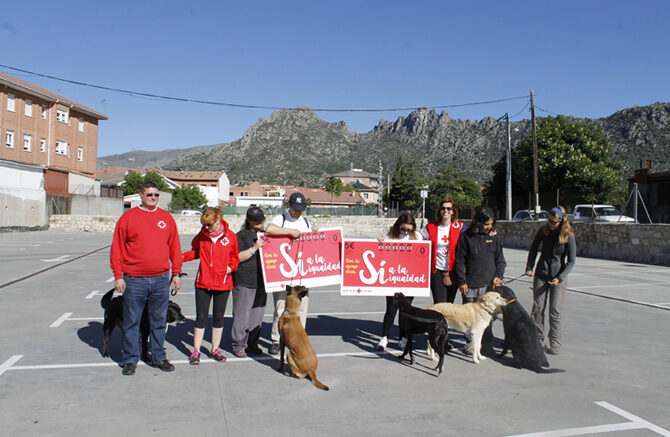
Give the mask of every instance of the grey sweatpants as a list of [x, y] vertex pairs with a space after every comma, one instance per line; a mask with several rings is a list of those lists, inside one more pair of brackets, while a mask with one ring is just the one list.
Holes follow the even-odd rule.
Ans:
[[234, 351], [247, 349], [248, 344], [249, 332], [256, 328], [261, 326], [265, 309], [264, 306], [253, 307], [256, 294], [256, 289], [239, 286], [235, 286], [233, 293], [233, 321], [231, 330], [232, 348]]
[[[271, 340], [274, 342], [280, 342], [280, 336], [278, 324], [279, 324], [279, 319], [284, 311], [287, 293], [284, 291], [281, 291], [273, 293], [275, 308], [273, 319], [271, 334]], [[306, 326], [307, 312], [309, 298], [307, 295], [302, 298], [298, 312], [303, 328]]]
[[545, 309], [549, 301], [549, 330], [548, 337], [551, 349], [560, 349], [561, 343], [561, 314], [563, 307], [567, 285], [567, 278], [561, 282], [556, 286], [549, 286], [548, 281], [535, 276], [533, 282], [533, 294], [534, 302], [531, 314], [540, 335], [541, 341], [544, 341]]

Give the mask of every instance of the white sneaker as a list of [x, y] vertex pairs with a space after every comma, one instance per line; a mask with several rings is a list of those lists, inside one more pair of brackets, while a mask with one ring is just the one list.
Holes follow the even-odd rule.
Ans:
[[386, 336], [382, 336], [380, 340], [376, 347], [377, 350], [381, 351], [385, 350], [386, 347], [388, 343], [388, 340]]
[[404, 351], [407, 343], [407, 338], [401, 338], [398, 343], [398, 346], [401, 351]]

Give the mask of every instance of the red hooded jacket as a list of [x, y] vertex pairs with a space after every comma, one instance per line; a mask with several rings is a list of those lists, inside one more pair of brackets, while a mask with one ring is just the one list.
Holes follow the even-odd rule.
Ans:
[[221, 223], [224, 228], [223, 232], [219, 239], [214, 243], [205, 227], [194, 237], [191, 244], [193, 249], [182, 254], [183, 262], [200, 258], [200, 263], [195, 282], [196, 287], [210, 290], [225, 291], [233, 289], [232, 274], [225, 275], [229, 266], [232, 271], [236, 271], [239, 263], [237, 237], [229, 228], [228, 223], [222, 219]]
[[[449, 237], [448, 270], [452, 270], [456, 252], [456, 248], [463, 226], [462, 222], [456, 221], [451, 224], [449, 231]], [[437, 236], [438, 234], [438, 226], [434, 223], [430, 223], [426, 226], [431, 244], [431, 272], [436, 273]]]

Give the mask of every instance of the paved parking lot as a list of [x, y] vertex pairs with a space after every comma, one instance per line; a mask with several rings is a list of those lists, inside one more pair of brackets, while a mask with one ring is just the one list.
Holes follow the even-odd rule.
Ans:
[[[373, 351], [381, 330], [384, 299], [368, 297], [340, 297], [336, 289], [312, 289], [307, 330], [319, 358], [318, 378], [332, 389], [328, 393], [317, 389], [307, 381], [287, 377], [274, 370], [278, 361], [273, 357], [237, 359], [230, 352], [230, 317], [225, 318], [224, 345], [227, 363], [206, 360], [196, 367], [186, 363], [191, 347], [194, 312], [193, 280], [198, 263], [187, 263], [185, 286], [175, 298], [191, 321], [169, 328], [166, 343], [168, 357], [176, 366], [176, 371], [166, 374], [142, 364], [134, 377], [123, 377], [116, 361], [120, 358], [120, 332], [115, 332], [110, 343], [111, 358], [101, 358], [102, 322], [101, 296], [113, 286], [108, 262], [111, 234], [31, 232], [0, 234], [0, 421], [3, 435], [117, 435], [121, 433], [176, 435], [365, 435], [544, 436], [583, 435], [633, 436], [670, 435], [670, 351], [668, 340], [670, 316], [670, 267], [580, 258], [569, 279], [564, 314], [564, 345], [559, 356], [548, 357], [552, 367], [562, 369], [563, 373], [537, 374], [489, 359], [476, 366], [458, 350], [445, 358], [444, 374], [438, 378], [424, 352], [419, 352], [415, 366], [397, 361], [394, 340], [385, 354]], [[526, 251], [506, 249], [508, 279], [522, 274]], [[531, 305], [530, 278], [522, 278], [509, 283], [526, 309]], [[270, 309], [264, 323], [264, 338], [269, 337]], [[432, 302], [427, 298], [417, 298], [414, 305], [427, 306]], [[495, 337], [502, 338], [502, 326], [494, 325]], [[192, 236], [186, 234], [181, 241], [186, 248]], [[419, 338], [416, 346], [425, 348], [425, 338]]]

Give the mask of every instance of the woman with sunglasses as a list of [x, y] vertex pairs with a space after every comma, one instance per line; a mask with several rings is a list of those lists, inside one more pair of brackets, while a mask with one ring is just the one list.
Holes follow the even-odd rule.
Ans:
[[223, 211], [219, 208], [209, 207], [204, 210], [200, 220], [203, 225], [200, 232], [194, 237], [191, 244], [192, 249], [182, 254], [184, 262], [200, 258], [200, 262], [195, 282], [196, 318], [193, 337], [193, 344], [194, 350], [189, 359], [190, 364], [195, 365], [200, 363], [200, 351], [209, 311], [210, 302], [213, 301], [213, 317], [211, 358], [220, 362], [227, 361], [219, 348], [223, 330], [224, 314], [230, 292], [233, 288], [232, 272], [237, 270], [239, 262], [237, 237], [229, 228], [228, 224], [223, 218]]
[[[381, 241], [394, 240], [422, 240], [421, 234], [416, 231], [416, 222], [411, 212], [407, 211], [403, 211], [398, 217], [394, 224], [390, 228], [386, 238], [381, 239]], [[388, 343], [388, 338], [397, 312], [397, 308], [393, 302], [393, 296], [386, 296], [386, 310], [383, 321], [383, 325], [382, 336], [376, 348], [378, 350], [385, 350]], [[399, 348], [403, 351], [406, 342], [405, 333], [401, 331], [399, 334]], [[408, 297], [408, 301], [411, 303], [414, 297]]]
[[460, 235], [464, 230], [464, 226], [458, 219], [458, 211], [453, 200], [449, 198], [441, 200], [435, 213], [435, 222], [427, 225], [421, 232], [423, 239], [431, 241], [431, 279], [430, 284], [434, 303], [445, 302], [453, 303], [458, 289], [455, 283], [455, 277], [451, 276], [458, 242]]
[[539, 248], [541, 254], [535, 270], [533, 282], [533, 293], [534, 301], [531, 313], [542, 340], [544, 336], [544, 314], [547, 303], [549, 299], [549, 331], [548, 336], [550, 345], [546, 352], [553, 355], [558, 355], [561, 345], [561, 316], [567, 284], [567, 276], [575, 265], [576, 255], [576, 246], [573, 229], [568, 220], [566, 210], [560, 205], [551, 210], [546, 224], [539, 229], [529, 250], [525, 274], [532, 277], [537, 253]]

